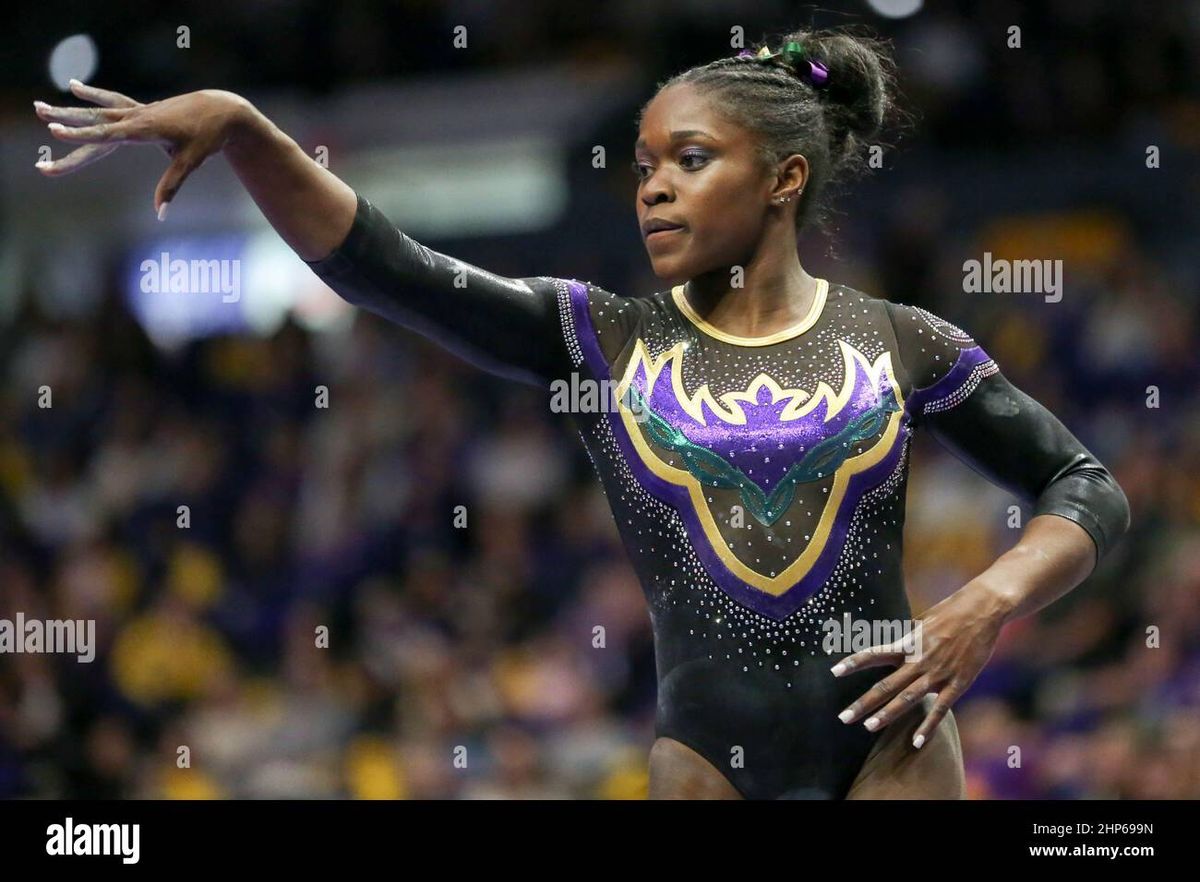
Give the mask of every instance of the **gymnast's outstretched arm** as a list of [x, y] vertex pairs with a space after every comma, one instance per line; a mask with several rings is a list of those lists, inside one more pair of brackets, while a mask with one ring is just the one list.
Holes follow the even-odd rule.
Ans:
[[567, 371], [568, 355], [561, 331], [554, 284], [546, 278], [517, 279], [500, 276], [426, 247], [396, 228], [379, 209], [360, 193], [352, 226], [344, 241], [325, 258], [308, 262], [313, 271], [343, 298], [405, 326], [414, 329], [490, 372], [543, 385]]
[[517, 279], [502, 277], [427, 248], [401, 232], [365, 198], [317, 162], [246, 99], [223, 90], [204, 90], [145, 104], [114, 92], [73, 82], [73, 94], [103, 106], [90, 108], [37, 107], [39, 117], [50, 122], [54, 137], [85, 144], [65, 158], [38, 166], [46, 176], [67, 174], [111, 152], [123, 143], [156, 143], [172, 158], [155, 191], [155, 207], [161, 217], [188, 175], [214, 153], [223, 152], [246, 189], [283, 240], [342, 297], [423, 334], [494, 373], [541, 384], [564, 373], [569, 362], [559, 323], [554, 282], [544, 277]]

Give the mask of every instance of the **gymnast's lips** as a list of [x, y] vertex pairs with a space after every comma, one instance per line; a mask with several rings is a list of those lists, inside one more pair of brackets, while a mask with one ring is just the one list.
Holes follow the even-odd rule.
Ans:
[[664, 235], [684, 229], [683, 225], [668, 220], [664, 218], [650, 218], [642, 224], [642, 230], [644, 238], [648, 240], [657, 234], [662, 234]]

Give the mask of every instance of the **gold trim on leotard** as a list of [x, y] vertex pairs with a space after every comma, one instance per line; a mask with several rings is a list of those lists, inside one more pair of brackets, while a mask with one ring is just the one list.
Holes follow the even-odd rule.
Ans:
[[688, 302], [684, 294], [684, 285], [678, 285], [672, 288], [672, 296], [681, 313], [706, 334], [727, 343], [744, 346], [765, 346], [788, 340], [809, 330], [816, 322], [820, 316], [827, 298], [828, 284], [827, 279], [817, 278], [815, 295], [808, 314], [798, 323], [790, 327], [763, 337], [748, 337], [731, 334], [717, 328], [698, 314]]

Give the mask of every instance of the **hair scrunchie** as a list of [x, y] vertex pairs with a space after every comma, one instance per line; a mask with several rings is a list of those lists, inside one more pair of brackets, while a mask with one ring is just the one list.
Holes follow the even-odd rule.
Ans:
[[765, 45], [755, 53], [745, 49], [738, 53], [737, 57], [749, 57], [759, 61], [775, 61], [783, 64], [802, 79], [808, 82], [815, 88], [824, 87], [829, 81], [829, 70], [822, 62], [811, 60], [806, 50], [799, 42], [789, 41], [780, 50], [773, 52]]

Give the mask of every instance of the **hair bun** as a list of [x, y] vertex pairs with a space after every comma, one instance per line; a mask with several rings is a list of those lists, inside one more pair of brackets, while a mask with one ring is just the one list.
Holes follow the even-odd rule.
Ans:
[[889, 54], [879, 40], [847, 31], [800, 31], [785, 36], [784, 42], [796, 41], [803, 46], [809, 59], [821, 62], [828, 71], [828, 79], [819, 90], [834, 132], [843, 141], [852, 135], [859, 139], [869, 139], [880, 131], [892, 106], [891, 86], [894, 76], [894, 68]]

